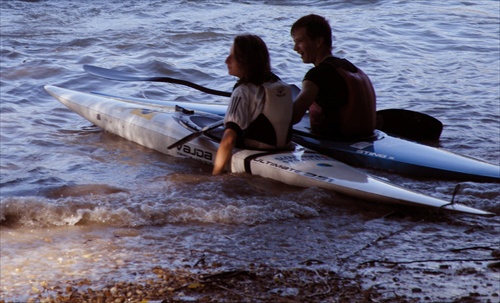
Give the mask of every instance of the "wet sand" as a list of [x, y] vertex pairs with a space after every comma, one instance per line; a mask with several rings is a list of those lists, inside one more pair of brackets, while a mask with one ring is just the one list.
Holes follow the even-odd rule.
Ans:
[[[241, 259], [233, 263], [231, 257], [221, 253], [210, 251], [192, 251], [191, 255], [181, 260], [184, 265], [174, 269], [155, 267], [143, 272], [138, 272], [136, 281], [114, 281], [103, 287], [101, 282], [96, 288], [92, 279], [62, 281], [59, 283], [40, 281], [32, 285], [28, 302], [148, 302], [152, 303], [169, 302], [342, 302], [378, 302], [382, 303], [425, 302], [457, 302], [465, 303], [488, 302], [499, 302], [500, 298], [499, 280], [493, 277], [500, 277], [500, 251], [484, 247], [471, 247], [455, 251], [457, 258], [434, 260], [415, 260], [403, 262], [393, 262], [385, 260], [370, 260], [354, 266], [350, 264], [343, 267], [343, 270], [333, 271], [321, 260], [309, 259], [295, 268], [283, 268], [265, 264], [265, 259], [262, 264], [250, 263], [242, 264]], [[487, 251], [483, 259], [470, 259], [462, 255], [466, 250]], [[452, 293], [447, 291], [447, 283], [462, 283], [463, 291]], [[433, 290], [426, 289], [426, 285]]]
[[[434, 300], [425, 294], [426, 290], [416, 287], [411, 289], [409, 294], [381, 285], [363, 288], [363, 278], [343, 278], [335, 272], [311, 269], [290, 269], [282, 270], [277, 268], [257, 267], [251, 266], [247, 269], [240, 269], [221, 271], [214, 269], [199, 270], [204, 273], [195, 274], [188, 270], [180, 269], [175, 271], [159, 268], [154, 268], [150, 270], [157, 275], [157, 279], [148, 279], [141, 283], [120, 282], [112, 283], [107, 287], [96, 289], [92, 287], [92, 281], [87, 280], [77, 281], [68, 281], [61, 285], [41, 284], [32, 288], [34, 295], [27, 302], [156, 302], [295, 302], [396, 302], [400, 303], [407, 302], [499, 302], [499, 291], [485, 292], [474, 292], [454, 298]], [[473, 268], [465, 268], [446, 275], [451, 281], [455, 275], [467, 276], [480, 280], [482, 275]], [[412, 276], [412, 271], [399, 266], [399, 270], [393, 271], [395, 283], [403, 275]], [[491, 270], [499, 271], [499, 263], [491, 263]], [[426, 275], [442, 275], [444, 271], [438, 272], [427, 272]], [[493, 281], [489, 283], [494, 288]], [[442, 267], [448, 268], [449, 264]]]

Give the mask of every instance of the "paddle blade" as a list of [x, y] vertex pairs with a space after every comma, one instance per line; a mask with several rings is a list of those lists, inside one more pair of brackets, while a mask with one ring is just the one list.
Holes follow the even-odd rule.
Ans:
[[439, 139], [444, 125], [438, 120], [428, 115], [418, 112], [400, 109], [386, 109], [377, 111], [377, 129], [393, 135], [412, 140], [419, 141], [435, 141]]
[[150, 78], [146, 78], [134, 76], [130, 75], [125, 72], [116, 70], [103, 68], [95, 66], [89, 65], [84, 65], [83, 67], [85, 71], [93, 75], [112, 80], [123, 81], [150, 81]]
[[130, 75], [125, 72], [111, 69], [108, 69], [90, 65], [83, 65], [84, 70], [93, 75], [108, 79], [120, 81], [143, 81], [160, 82], [176, 84], [187, 86], [195, 89], [209, 94], [227, 97], [231, 96], [230, 92], [221, 91], [208, 88], [185, 80], [167, 77], [142, 77], [134, 76]]

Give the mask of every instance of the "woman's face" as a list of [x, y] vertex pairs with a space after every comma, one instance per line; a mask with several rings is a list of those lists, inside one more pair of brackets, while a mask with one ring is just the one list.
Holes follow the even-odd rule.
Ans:
[[233, 44], [230, 50], [230, 54], [229, 55], [226, 59], [225, 62], [227, 66], [228, 70], [228, 74], [240, 78], [243, 76], [242, 71], [239, 64], [236, 61], [234, 57], [234, 44]]

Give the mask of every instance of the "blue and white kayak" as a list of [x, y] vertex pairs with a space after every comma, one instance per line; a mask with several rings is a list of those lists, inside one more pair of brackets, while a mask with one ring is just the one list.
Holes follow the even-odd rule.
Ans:
[[[300, 123], [294, 126], [293, 141], [299, 144], [334, 158], [350, 165], [369, 168], [386, 170], [404, 174], [413, 177], [420, 177], [440, 179], [459, 180], [485, 182], [500, 182], [500, 166], [477, 159], [457, 154], [441, 149], [395, 137], [377, 130], [373, 137], [355, 141], [336, 141], [312, 134], [309, 129], [309, 122], [306, 116]], [[189, 102], [165, 101], [115, 96], [106, 94], [94, 93], [130, 102], [160, 107], [177, 105], [191, 109], [224, 116], [228, 105], [195, 103]]]
[[[193, 158], [212, 165], [219, 145], [217, 138], [222, 131], [221, 127], [173, 149], [167, 148], [188, 135], [200, 130], [205, 126], [221, 119], [219, 115], [195, 111], [176, 111], [174, 107], [163, 106], [159, 109], [132, 102], [127, 102], [114, 98], [46, 85], [45, 89], [68, 108], [102, 129], [147, 147], [172, 156]], [[248, 173], [279, 181], [291, 185], [301, 187], [317, 187], [335, 191], [342, 194], [366, 201], [401, 204], [442, 209], [477, 215], [493, 216], [493, 213], [473, 208], [462, 204], [452, 203], [406, 189], [379, 179], [332, 158], [296, 144], [293, 150], [273, 152], [241, 149], [234, 151], [231, 161], [231, 173]]]

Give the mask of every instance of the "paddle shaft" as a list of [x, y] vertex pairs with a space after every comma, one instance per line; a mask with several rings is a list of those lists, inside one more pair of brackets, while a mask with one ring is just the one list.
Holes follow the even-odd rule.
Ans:
[[[388, 109], [377, 111], [377, 128], [390, 134], [404, 138], [417, 141], [432, 141], [439, 140], [444, 125], [437, 119], [424, 113], [403, 109]], [[97, 76], [113, 80], [124, 81], [145, 81], [169, 83], [184, 85], [209, 94], [227, 97], [231, 97], [231, 93], [212, 89], [184, 80], [167, 77], [143, 77], [133, 76], [121, 71], [88, 65], [84, 65], [84, 69], [89, 73]], [[292, 84], [292, 91], [295, 99], [300, 92], [300, 88]]]
[[177, 141], [166, 148], [171, 149], [180, 146], [190, 141], [195, 139], [204, 134], [223, 125], [225, 121], [221, 120], [208, 125], [204, 127], [199, 131], [194, 132]]

